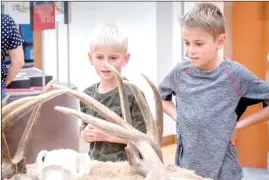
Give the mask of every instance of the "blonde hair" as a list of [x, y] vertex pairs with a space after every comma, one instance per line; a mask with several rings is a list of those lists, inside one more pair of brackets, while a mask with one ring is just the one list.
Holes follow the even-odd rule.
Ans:
[[93, 31], [91, 38], [90, 46], [90, 50], [91, 52], [94, 51], [95, 48], [99, 46], [110, 47], [117, 46], [121, 48], [125, 53], [128, 51], [128, 36], [126, 31], [123, 25], [117, 22], [114, 22], [110, 23], [105, 23], [97, 26]]
[[222, 13], [218, 7], [211, 3], [200, 3], [196, 5], [180, 19], [180, 22], [182, 27], [193, 28], [199, 28], [206, 31], [207, 32], [212, 35], [215, 40], [220, 34], [224, 34], [225, 32], [225, 25], [224, 18]]

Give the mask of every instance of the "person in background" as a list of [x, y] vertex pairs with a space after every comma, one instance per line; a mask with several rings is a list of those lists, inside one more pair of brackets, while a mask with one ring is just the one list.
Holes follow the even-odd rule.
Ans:
[[[122, 117], [122, 112], [121, 110], [119, 93], [115, 76], [103, 63], [107, 63], [113, 66], [120, 74], [123, 67], [127, 66], [130, 58], [130, 54], [128, 51], [128, 36], [124, 29], [125, 29], [121, 24], [114, 22], [116, 23], [104, 23], [96, 27], [92, 34], [89, 54], [88, 54], [90, 63], [94, 68], [97, 74], [100, 78], [100, 81], [91, 85], [82, 92], [90, 96], [113, 111], [118, 115]], [[127, 155], [125, 149], [127, 142], [124, 140], [114, 136], [112, 136], [105, 132], [89, 124], [83, 123], [83, 125], [80, 129], [81, 133], [81, 138], [86, 142], [90, 144], [89, 156], [92, 159], [105, 162], [108, 161], [115, 162], [127, 160]], [[146, 125], [143, 116], [134, 96], [131, 89], [126, 85], [125, 90], [128, 99], [131, 118], [130, 124], [138, 130], [146, 134]], [[80, 102], [80, 106], [81, 112], [88, 114], [101, 119], [106, 120], [99, 113], [82, 102]], [[85, 78], [85, 84], [87, 82], [89, 77]]]
[[[10, 16], [5, 14], [1, 14], [1, 100], [6, 97], [6, 88], [12, 81], [16, 76], [22, 68], [24, 65], [24, 53], [22, 45], [23, 45], [23, 40], [16, 25], [14, 21]], [[4, 63], [6, 56], [9, 56], [11, 62], [9, 67], [8, 69]]]

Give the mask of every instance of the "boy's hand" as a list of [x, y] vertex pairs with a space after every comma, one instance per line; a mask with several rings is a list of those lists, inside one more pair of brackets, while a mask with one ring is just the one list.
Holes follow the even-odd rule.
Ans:
[[230, 140], [231, 144], [234, 146], [236, 146], [236, 140], [237, 140], [239, 136], [239, 132], [237, 131], [240, 131], [235, 128]]
[[90, 143], [90, 142], [105, 141], [109, 141], [110, 135], [107, 133], [99, 129], [94, 126], [89, 124], [89, 126], [88, 124], [82, 132], [81, 131], [81, 136], [83, 140]]
[[164, 112], [174, 120], [176, 121], [176, 104], [175, 106], [174, 102], [170, 101], [162, 100], [163, 108]]

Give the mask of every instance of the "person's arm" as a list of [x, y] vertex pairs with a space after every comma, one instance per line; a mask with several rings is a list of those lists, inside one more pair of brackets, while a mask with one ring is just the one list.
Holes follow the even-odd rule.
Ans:
[[174, 120], [176, 120], [176, 107], [173, 101], [170, 101], [162, 100], [163, 107], [163, 111], [170, 117]]
[[7, 28], [9, 28], [9, 37], [7, 41], [8, 45], [8, 53], [11, 61], [10, 65], [8, 69], [8, 73], [6, 79], [6, 86], [8, 86], [16, 76], [22, 68], [24, 64], [24, 52], [22, 47], [23, 41], [23, 40], [14, 21], [11, 17], [9, 17], [8, 22]]
[[113, 136], [109, 134], [102, 130], [101, 130], [90, 124], [89, 123], [81, 132], [81, 136], [85, 142], [89, 142], [87, 143], [93, 142], [104, 141], [114, 143], [127, 144], [127, 142], [126, 141], [119, 138], [115, 136]]
[[[84, 141], [89, 143], [99, 141], [103, 141], [116, 143], [127, 144], [127, 142], [126, 141], [119, 138], [111, 135], [101, 130], [90, 124], [88, 124], [83, 121], [82, 120], [82, 125], [79, 126], [79, 130], [80, 136]], [[87, 114], [87, 105], [80, 101], [80, 111]], [[91, 92], [90, 90], [86, 90], [83, 92], [89, 95], [91, 94]]]
[[23, 50], [22, 45], [19, 46], [14, 49], [8, 51], [10, 52], [8, 52], [11, 62], [8, 69], [8, 73], [6, 79], [6, 86], [8, 86], [20, 71], [24, 65], [24, 54]]
[[254, 104], [252, 103], [251, 102], [254, 102], [259, 103], [257, 102], [263, 103], [264, 107], [264, 108], [257, 112], [237, 122], [236, 126], [236, 130], [240, 130], [269, 120], [269, 107], [265, 107], [269, 105], [269, 82], [264, 81], [259, 78], [253, 73], [243, 66], [240, 69], [240, 75], [239, 73], [240, 79], [240, 84], [242, 93], [244, 98], [246, 99], [245, 102], [250, 102], [249, 104]]
[[264, 122], [269, 120], [269, 106], [268, 106], [257, 112], [239, 121], [236, 125], [236, 130], [244, 129], [245, 128], [255, 125], [259, 123]]
[[162, 101], [163, 107], [163, 111], [170, 117], [174, 120], [176, 120], [176, 106], [172, 100], [172, 96], [175, 95], [176, 95], [176, 83], [181, 72], [180, 62], [179, 64], [178, 62], [177, 66], [172, 69], [163, 80], [159, 85], [158, 88]]
[[[88, 125], [85, 129], [84, 134], [85, 140], [89, 142], [96, 141], [104, 141], [114, 143], [126, 144], [128, 143], [124, 140], [115, 136], [109, 134], [91, 125]], [[131, 98], [129, 98], [131, 104], [130, 106], [130, 110], [132, 122], [132, 126], [138, 130], [144, 133], [147, 133], [145, 122], [143, 116], [139, 107], [136, 101], [134, 96]]]

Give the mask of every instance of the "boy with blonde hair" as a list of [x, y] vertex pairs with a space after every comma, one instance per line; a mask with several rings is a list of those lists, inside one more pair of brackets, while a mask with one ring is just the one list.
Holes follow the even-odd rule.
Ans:
[[[101, 81], [85, 89], [84, 92], [112, 110], [120, 116], [122, 117], [119, 94], [116, 79], [113, 74], [103, 63], [108, 63], [111, 65], [120, 73], [123, 67], [127, 65], [129, 61], [130, 55], [128, 51], [128, 37], [123, 25], [116, 23], [106, 23], [95, 28], [92, 34], [90, 48], [90, 52], [88, 53], [89, 61], [93, 66]], [[84, 123], [84, 128], [81, 132], [81, 138], [90, 144], [89, 156], [93, 159], [101, 161], [123, 161], [128, 159], [125, 151], [126, 143], [124, 140], [110, 135], [105, 132], [100, 130], [93, 126]], [[130, 88], [125, 87], [125, 91], [127, 95], [132, 119], [132, 125], [137, 129], [145, 133], [146, 133], [146, 128], [144, 120], [138, 105]], [[95, 111], [80, 101], [81, 112], [83, 112], [102, 119], [105, 119]]]
[[[269, 106], [256, 113], [239, 121], [247, 106], [261, 102], [266, 106], [268, 105], [269, 93], [269, 83], [260, 79], [242, 65], [229, 59], [221, 58], [218, 54], [218, 50], [222, 49], [226, 38], [224, 18], [220, 10], [215, 5], [208, 3], [202, 3], [197, 5], [182, 17], [181, 22], [185, 44], [185, 49], [188, 59], [178, 63], [159, 85], [159, 89], [163, 102], [164, 112], [174, 119], [176, 122], [178, 140], [176, 154], [176, 165], [189, 169], [194, 170], [198, 175], [216, 180], [239, 180], [243, 178], [242, 169], [239, 164], [237, 150], [230, 141], [233, 132], [249, 126], [269, 119]], [[176, 95], [176, 106], [172, 101], [172, 95]]]

